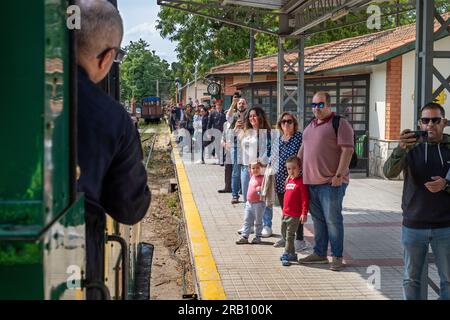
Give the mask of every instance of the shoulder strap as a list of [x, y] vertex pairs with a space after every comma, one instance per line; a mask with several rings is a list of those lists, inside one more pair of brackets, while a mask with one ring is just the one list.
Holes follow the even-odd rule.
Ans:
[[341, 116], [339, 115], [335, 115], [332, 119], [332, 124], [335, 131], [336, 137], [338, 134], [338, 132], [340, 121]]

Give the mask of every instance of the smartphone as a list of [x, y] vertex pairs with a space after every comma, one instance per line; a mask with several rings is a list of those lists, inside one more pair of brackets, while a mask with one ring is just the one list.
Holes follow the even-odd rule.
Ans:
[[424, 139], [428, 137], [428, 132], [426, 131], [412, 131], [409, 133], [414, 133], [414, 137], [417, 139], [424, 138]]

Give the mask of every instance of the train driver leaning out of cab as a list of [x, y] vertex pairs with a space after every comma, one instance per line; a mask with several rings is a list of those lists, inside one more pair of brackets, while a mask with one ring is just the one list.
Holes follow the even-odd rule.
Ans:
[[[146, 171], [142, 163], [143, 154], [138, 133], [125, 109], [96, 85], [108, 74], [114, 62], [123, 58], [123, 52], [120, 48], [123, 35], [123, 24], [119, 13], [115, 7], [106, 0], [77, 0], [76, 4], [81, 8], [81, 29], [76, 31], [77, 40], [78, 88], [78, 163], [81, 173], [78, 183], [78, 191], [85, 193], [86, 247], [86, 281], [90, 282], [103, 280], [104, 260], [103, 248], [106, 219], [105, 212], [120, 223], [131, 225], [140, 221], [145, 215], [150, 203], [151, 194], [148, 188]], [[87, 292], [87, 299], [97, 299], [100, 295], [99, 290], [91, 290]]]

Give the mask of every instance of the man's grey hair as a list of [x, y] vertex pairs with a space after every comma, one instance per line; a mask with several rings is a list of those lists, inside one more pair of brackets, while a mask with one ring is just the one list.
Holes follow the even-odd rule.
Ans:
[[77, 0], [76, 3], [80, 8], [81, 14], [81, 29], [76, 31], [78, 51], [82, 54], [92, 57], [102, 53], [105, 49], [119, 46], [123, 36], [123, 21], [118, 11], [111, 3], [106, 0]]

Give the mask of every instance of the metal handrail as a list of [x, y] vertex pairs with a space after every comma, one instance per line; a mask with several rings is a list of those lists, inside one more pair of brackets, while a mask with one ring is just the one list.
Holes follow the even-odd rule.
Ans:
[[128, 296], [128, 285], [129, 263], [128, 246], [125, 240], [121, 237], [117, 235], [108, 235], [107, 237], [107, 241], [111, 241], [120, 243], [121, 248], [122, 270], [122, 300], [127, 300]]

